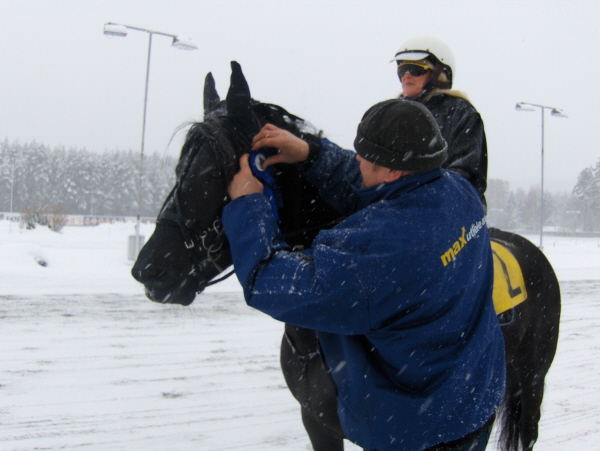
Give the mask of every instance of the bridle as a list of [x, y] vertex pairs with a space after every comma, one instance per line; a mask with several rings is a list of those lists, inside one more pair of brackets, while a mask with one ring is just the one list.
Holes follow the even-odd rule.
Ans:
[[[178, 207], [175, 212], [163, 212], [157, 220], [157, 224], [163, 225], [176, 226], [178, 227], [184, 239], [184, 245], [193, 264], [193, 269], [196, 274], [200, 274], [203, 267], [206, 263], [211, 264], [217, 270], [220, 275], [224, 270], [218, 262], [222, 252], [225, 248], [226, 238], [221, 222], [220, 218], [215, 219], [212, 225], [206, 228], [202, 229], [198, 226], [194, 220], [186, 219], [181, 213]], [[231, 271], [223, 277], [209, 281], [205, 286], [211, 286], [231, 276], [234, 271]], [[195, 250], [196, 245], [205, 258], [202, 260]], [[192, 237], [192, 233], [195, 234], [199, 241], [197, 244]], [[174, 202], [177, 206], [180, 202]]]
[[[189, 174], [191, 166], [201, 146], [197, 145], [192, 148], [188, 155], [183, 169], [178, 176], [176, 183], [166, 199], [156, 221], [157, 225], [165, 225], [179, 228], [183, 238], [184, 245], [193, 264], [193, 272], [200, 276], [205, 266], [211, 265], [221, 274], [224, 270], [218, 262], [223, 253], [228, 247], [225, 233], [221, 222], [221, 218], [217, 217], [209, 227], [201, 227], [197, 221], [185, 217], [182, 212], [180, 200], [180, 192], [183, 182]], [[231, 276], [235, 272], [232, 270], [224, 276], [210, 281], [204, 285], [202, 289], [220, 282]], [[216, 138], [207, 133], [199, 130], [203, 137], [216, 142]], [[173, 211], [166, 210], [171, 206]]]

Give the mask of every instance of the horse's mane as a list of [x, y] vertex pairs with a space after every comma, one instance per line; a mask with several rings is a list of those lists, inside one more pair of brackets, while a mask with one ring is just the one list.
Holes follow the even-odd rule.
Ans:
[[226, 180], [231, 179], [235, 173], [238, 158], [246, 144], [240, 134], [235, 132], [224, 116], [217, 116], [213, 117], [208, 117], [202, 122], [193, 123], [188, 131], [183, 145], [179, 162], [176, 168], [177, 177], [179, 178], [186, 164], [189, 164], [190, 159], [194, 159], [198, 152], [211, 152], [216, 168], [219, 172], [218, 177], [222, 177]]
[[[206, 114], [203, 122], [196, 122], [192, 124], [188, 131], [182, 148], [179, 162], [176, 168], [176, 172], [178, 179], [186, 165], [196, 156], [199, 151], [211, 151], [221, 176], [226, 180], [231, 180], [237, 169], [237, 162], [243, 152], [249, 150], [252, 136], [248, 136], [232, 125], [223, 106], [225, 102], [220, 102], [210, 113]], [[278, 105], [263, 103], [253, 100], [251, 106], [255, 116], [263, 118], [266, 123], [270, 123], [305, 139], [315, 138], [319, 140], [322, 136], [322, 132], [303, 119], [290, 113]]]
[[253, 106], [256, 110], [259, 116], [264, 117], [267, 122], [285, 130], [289, 131], [297, 136], [303, 136], [309, 134], [318, 138], [322, 138], [323, 132], [304, 119], [298, 116], [292, 114], [282, 107], [274, 104], [256, 102]]

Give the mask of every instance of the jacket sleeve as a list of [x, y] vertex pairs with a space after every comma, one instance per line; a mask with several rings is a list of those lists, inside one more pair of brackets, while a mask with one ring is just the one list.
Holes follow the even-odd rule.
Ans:
[[358, 199], [354, 190], [362, 185], [362, 176], [359, 169], [359, 163], [356, 159], [356, 153], [350, 150], [343, 149], [326, 139], [322, 139], [318, 157], [306, 173], [306, 179], [317, 188], [322, 198], [334, 208], [342, 214], [349, 214], [357, 211]]
[[243, 288], [246, 301], [249, 305], [281, 321], [298, 326], [326, 332], [349, 335], [366, 333], [369, 329], [368, 305], [364, 291], [354, 271], [356, 266], [352, 255], [346, 255], [338, 250], [322, 245], [303, 252], [292, 252], [283, 240], [266, 198], [259, 193], [234, 200], [224, 208], [223, 224], [230, 243], [236, 274]]

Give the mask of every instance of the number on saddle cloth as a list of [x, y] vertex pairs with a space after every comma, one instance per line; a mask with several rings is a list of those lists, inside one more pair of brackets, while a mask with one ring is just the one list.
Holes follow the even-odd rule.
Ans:
[[274, 155], [276, 151], [265, 148], [263, 148], [249, 152], [249, 164], [252, 172], [255, 177], [260, 180], [264, 187], [263, 193], [269, 201], [274, 216], [277, 221], [279, 221], [278, 209], [283, 206], [282, 195], [280, 190], [275, 180], [272, 175], [272, 167], [264, 168], [263, 169], [262, 164], [269, 156]]
[[527, 294], [524, 280], [521, 268], [517, 260], [511, 252], [505, 247], [496, 241], [491, 241], [494, 267], [494, 276], [493, 299], [496, 313], [500, 314], [514, 307], [527, 299]]

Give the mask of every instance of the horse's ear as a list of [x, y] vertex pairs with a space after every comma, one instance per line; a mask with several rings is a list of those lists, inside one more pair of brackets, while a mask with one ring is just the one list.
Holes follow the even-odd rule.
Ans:
[[206, 76], [205, 80], [203, 97], [204, 95], [204, 115], [205, 117], [211, 112], [215, 109], [220, 101], [220, 98], [216, 89], [215, 82], [211, 72], [209, 72]]
[[235, 116], [245, 116], [250, 114], [250, 106], [251, 102], [250, 91], [248, 84], [244, 76], [240, 65], [236, 62], [232, 60], [231, 65], [232, 72], [230, 81], [230, 85], [226, 100], [227, 110], [230, 115]]

